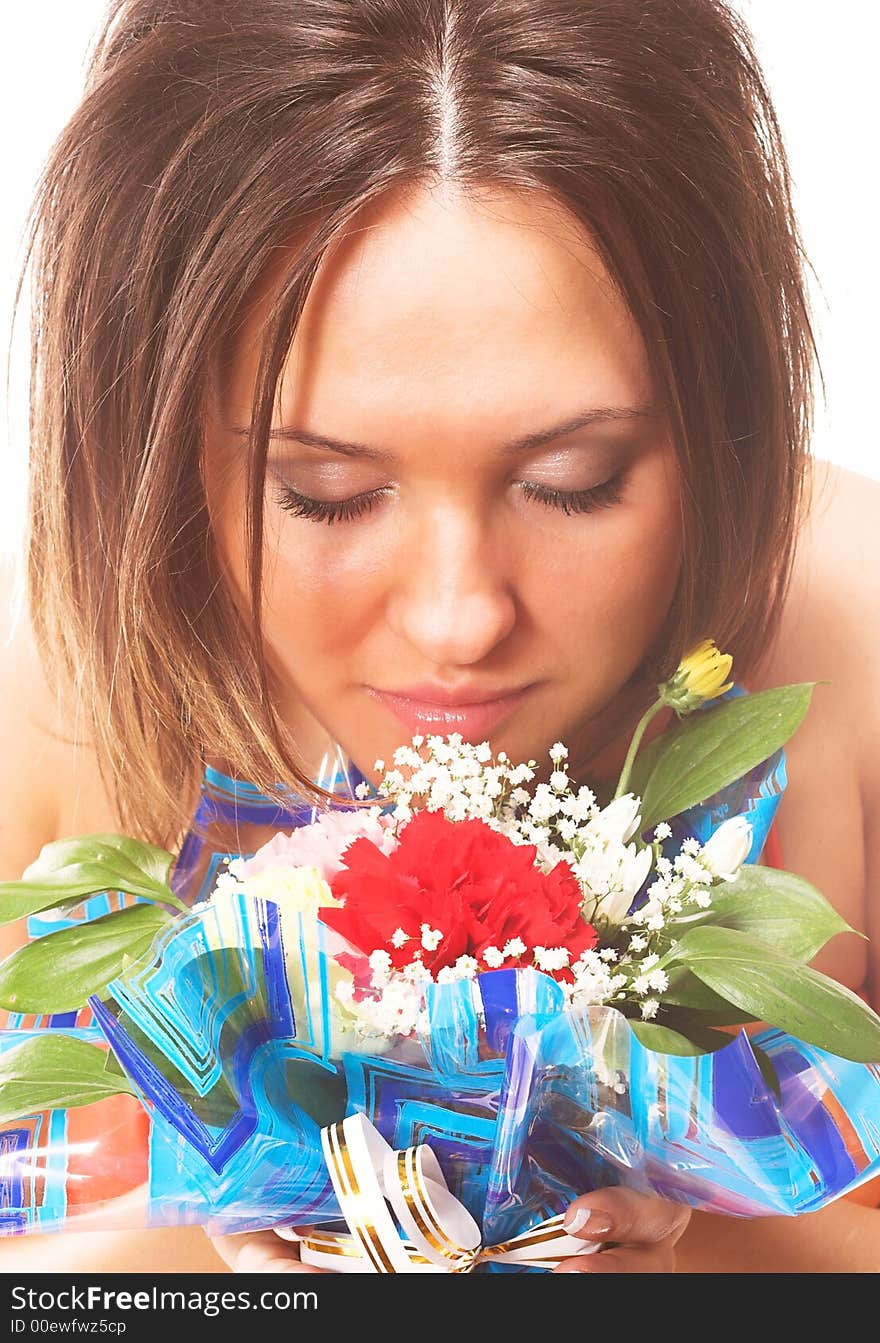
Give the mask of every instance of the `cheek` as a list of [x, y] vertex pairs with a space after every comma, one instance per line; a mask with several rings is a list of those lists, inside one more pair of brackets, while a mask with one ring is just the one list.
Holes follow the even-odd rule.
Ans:
[[386, 561], [378, 551], [374, 540], [362, 543], [325, 525], [305, 526], [291, 522], [282, 512], [280, 517], [267, 516], [265, 543], [266, 565], [263, 584], [264, 624], [268, 640], [278, 651], [296, 652], [300, 668], [317, 657], [357, 645], [376, 619], [378, 598], [375, 577], [383, 572]]
[[673, 476], [656, 472], [654, 480], [643, 481], [623, 503], [584, 521], [582, 528], [575, 519], [567, 522], [564, 548], [557, 537], [555, 559], [548, 555], [541, 571], [540, 590], [532, 592], [531, 609], [541, 612], [542, 628], [555, 631], [554, 643], [562, 639], [572, 655], [572, 666], [583, 665], [583, 648], [591, 649], [590, 665], [595, 668], [598, 660], [616, 668], [633, 669], [665, 623], [680, 572], [682, 541], [678, 494]]

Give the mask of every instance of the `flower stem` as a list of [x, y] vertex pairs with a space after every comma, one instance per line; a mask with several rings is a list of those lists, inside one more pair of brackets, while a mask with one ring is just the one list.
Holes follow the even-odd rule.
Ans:
[[651, 720], [664, 706], [663, 698], [658, 698], [646, 711], [640, 719], [632, 737], [612, 801], [623, 795], [626, 790], [637, 751], [647, 727]]

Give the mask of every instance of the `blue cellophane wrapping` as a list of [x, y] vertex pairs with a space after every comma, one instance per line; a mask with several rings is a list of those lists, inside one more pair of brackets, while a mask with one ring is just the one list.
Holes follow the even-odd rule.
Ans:
[[[396, 1149], [427, 1142], [437, 1155], [450, 1187], [482, 1226], [485, 1243], [498, 1242], [555, 1213], [588, 1188], [620, 1182], [707, 1210], [741, 1216], [811, 1212], [880, 1172], [880, 1067], [848, 1062], [771, 1029], [751, 1038], [772, 1060], [782, 1087], [780, 1100], [770, 1091], [745, 1031], [715, 1054], [686, 1058], [657, 1054], [640, 1046], [620, 1013], [605, 1006], [567, 1012], [555, 981], [533, 970], [503, 970], [427, 990], [427, 1024], [418, 1039], [398, 1040], [379, 1050], [340, 1036], [331, 1009], [334, 952], [346, 949], [339, 936], [288, 908], [246, 894], [230, 894], [175, 921], [138, 968], [73, 1020], [20, 1018], [0, 1033], [0, 1049], [8, 1049], [36, 1030], [61, 1030], [110, 1046], [141, 1094], [143, 1160], [109, 1197], [101, 1133], [96, 1131], [94, 1175], [68, 1133], [88, 1121], [85, 1111], [53, 1111], [0, 1128], [0, 1229], [12, 1234], [75, 1225], [204, 1225], [213, 1232], [333, 1219], [339, 1212], [321, 1153], [320, 1127], [348, 1112], [363, 1112]], [[314, 809], [299, 802], [283, 813], [249, 786], [207, 769], [200, 808], [175, 866], [175, 890], [200, 902], [211, 892], [221, 858], [247, 849], [232, 842], [245, 822], [286, 830], [314, 819]], [[672, 820], [671, 851], [690, 833], [704, 841], [728, 816], [747, 815], [754, 828], [749, 862], [758, 860], [785, 785], [785, 754], [781, 750], [748, 776]], [[362, 776], [338, 759], [331, 779], [343, 806]]]

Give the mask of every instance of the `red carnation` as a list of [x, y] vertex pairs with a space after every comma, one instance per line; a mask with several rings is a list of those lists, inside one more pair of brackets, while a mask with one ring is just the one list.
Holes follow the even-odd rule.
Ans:
[[[536, 846], [516, 844], [478, 819], [452, 823], [441, 811], [421, 811], [401, 830], [399, 846], [387, 855], [367, 838], [357, 838], [344, 853], [343, 866], [329, 884], [341, 907], [321, 909], [320, 918], [366, 954], [379, 949], [389, 952], [393, 966], [400, 970], [418, 957], [434, 975], [466, 953], [480, 959], [487, 946], [502, 949], [509, 940], [519, 937], [530, 951], [524, 962], [530, 964], [533, 947], [567, 947], [572, 961], [597, 944], [596, 930], [581, 915], [582, 892], [569, 864], [561, 860], [549, 874], [535, 866]], [[422, 946], [422, 925], [443, 934], [436, 948]], [[400, 929], [409, 939], [397, 947], [393, 939]], [[506, 964], [516, 964], [519, 958], [509, 958]]]

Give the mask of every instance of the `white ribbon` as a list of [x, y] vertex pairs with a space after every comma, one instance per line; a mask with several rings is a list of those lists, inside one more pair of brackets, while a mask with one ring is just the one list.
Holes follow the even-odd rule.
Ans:
[[573, 1237], [564, 1232], [562, 1215], [554, 1216], [502, 1244], [482, 1246], [479, 1227], [462, 1203], [450, 1192], [436, 1157], [426, 1144], [395, 1152], [366, 1117], [358, 1113], [322, 1130], [322, 1144], [330, 1176], [350, 1234], [310, 1230], [300, 1235], [288, 1228], [277, 1229], [282, 1238], [299, 1241], [302, 1262], [340, 1272], [470, 1272], [481, 1262], [514, 1263], [551, 1269], [568, 1257], [592, 1253], [601, 1247]]

